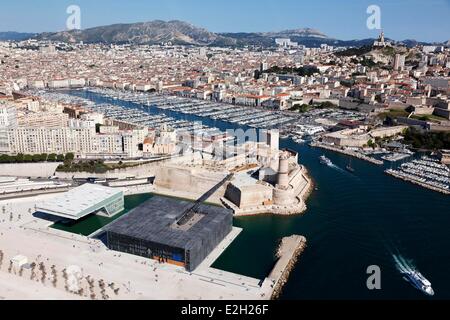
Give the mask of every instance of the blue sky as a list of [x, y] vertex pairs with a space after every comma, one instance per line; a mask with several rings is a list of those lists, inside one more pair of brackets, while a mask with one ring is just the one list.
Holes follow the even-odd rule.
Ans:
[[332, 37], [345, 40], [375, 37], [379, 31], [366, 29], [366, 21], [368, 17], [366, 10], [369, 5], [375, 4], [381, 7], [381, 22], [387, 36], [396, 40], [413, 39], [424, 41], [446, 41], [450, 39], [450, 0], [243, 0], [68, 0], [2, 0], [0, 15], [0, 31], [40, 32], [64, 30], [67, 17], [66, 8], [73, 4], [80, 5], [82, 28], [118, 23], [139, 22], [157, 19], [166, 20], [177, 19], [187, 21], [214, 32], [241, 32], [274, 31], [294, 28], [309, 27], [317, 29]]

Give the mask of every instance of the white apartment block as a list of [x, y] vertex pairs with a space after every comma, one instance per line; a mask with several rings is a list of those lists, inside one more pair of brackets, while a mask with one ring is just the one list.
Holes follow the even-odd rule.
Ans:
[[100, 134], [95, 136], [94, 141], [94, 149], [89, 153], [94, 154], [100, 154], [107, 155], [105, 154], [114, 155], [124, 155], [123, 144], [122, 136], [118, 134]]
[[8, 130], [9, 149], [9, 153], [15, 154], [19, 153], [28, 154], [54, 153], [61, 154], [71, 152], [77, 154], [91, 153], [93, 149], [93, 140], [95, 137], [95, 128], [71, 128], [67, 127], [61, 128], [37, 128], [17, 128]]
[[22, 115], [18, 117], [18, 124], [20, 127], [24, 127], [28, 128], [33, 127], [39, 127], [54, 128], [67, 127], [68, 125], [69, 115], [64, 113], [42, 112], [37, 113], [29, 113]]
[[22, 127], [6, 130], [7, 134], [6, 139], [7, 143], [6, 152], [13, 154], [23, 153], [24, 154], [31, 154], [52, 153], [61, 154], [70, 152], [80, 156], [119, 157], [131, 158], [142, 157], [143, 154], [141, 146], [148, 132], [144, 129], [140, 130], [120, 131], [120, 132], [104, 134], [96, 134], [95, 127], [62, 127], [58, 128], [44, 127]]
[[[149, 132], [147, 128], [142, 129], [138, 129], [122, 132], [123, 142], [123, 148], [124, 152], [128, 157], [133, 158], [142, 157], [143, 155], [142, 147], [143, 143]], [[176, 132], [175, 135], [176, 138]]]

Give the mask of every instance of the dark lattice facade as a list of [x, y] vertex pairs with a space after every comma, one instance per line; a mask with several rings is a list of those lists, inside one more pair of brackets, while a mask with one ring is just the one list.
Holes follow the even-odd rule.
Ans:
[[198, 267], [201, 263], [224, 238], [231, 232], [233, 215], [230, 210], [219, 207], [202, 204], [195, 207], [195, 212], [188, 212], [193, 203], [162, 197], [155, 197], [148, 201], [106, 227], [108, 249], [149, 258], [182, 266], [191, 271]]

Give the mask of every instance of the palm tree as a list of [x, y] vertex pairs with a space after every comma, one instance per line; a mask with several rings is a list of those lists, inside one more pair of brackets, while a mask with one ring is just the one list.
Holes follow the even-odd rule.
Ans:
[[34, 262], [30, 265], [31, 267], [31, 274], [30, 279], [33, 280], [34, 280], [34, 279], [36, 275], [35, 271], [36, 265], [36, 263]]
[[47, 273], [45, 269], [45, 266], [43, 262], [40, 262], [39, 267], [40, 272], [41, 270], [41, 282], [44, 283], [45, 283]]
[[57, 284], [57, 280], [58, 274], [56, 270], [56, 266], [54, 265], [52, 265], [51, 268], [52, 276], [53, 278], [52, 283], [55, 288], [56, 288]]

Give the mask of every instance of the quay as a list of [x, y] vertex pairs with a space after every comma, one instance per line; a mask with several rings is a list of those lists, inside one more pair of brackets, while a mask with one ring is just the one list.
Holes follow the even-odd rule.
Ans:
[[323, 144], [321, 143], [313, 142], [310, 144], [313, 148], [314, 147], [320, 148], [336, 152], [350, 156], [369, 162], [376, 165], [383, 165], [384, 163], [383, 161], [372, 158], [354, 151], [349, 150], [345, 150], [335, 147], [328, 145]]

